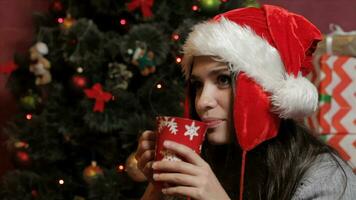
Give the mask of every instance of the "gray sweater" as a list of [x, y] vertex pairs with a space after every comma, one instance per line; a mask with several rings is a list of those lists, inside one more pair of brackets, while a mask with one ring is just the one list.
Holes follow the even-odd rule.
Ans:
[[[312, 167], [308, 169], [306, 173], [300, 182], [295, 194], [291, 200], [356, 200], [356, 175], [353, 173], [351, 168], [340, 159], [338, 160], [342, 168], [337, 164], [329, 154], [324, 154], [319, 156]], [[182, 200], [187, 198], [171, 197], [164, 197], [163, 200]], [[345, 181], [344, 176], [342, 169], [344, 170], [347, 178], [347, 182]]]
[[[321, 156], [317, 159], [315, 163], [306, 173], [302, 179], [292, 200], [352, 200], [356, 200], [356, 175], [352, 172], [351, 168], [347, 165], [341, 160], [338, 160], [342, 168], [332, 159], [331, 155], [326, 154]], [[343, 174], [344, 169], [347, 179], [347, 183]]]

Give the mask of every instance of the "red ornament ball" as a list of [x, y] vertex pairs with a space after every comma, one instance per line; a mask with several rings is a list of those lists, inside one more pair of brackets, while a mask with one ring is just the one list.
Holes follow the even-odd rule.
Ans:
[[27, 152], [23, 151], [18, 151], [16, 154], [17, 158], [21, 161], [23, 162], [27, 162], [30, 161], [30, 158]]
[[75, 86], [79, 88], [85, 88], [87, 84], [87, 80], [85, 76], [78, 75], [74, 75], [72, 78], [72, 81], [74, 85]]
[[59, 0], [55, 0], [51, 3], [50, 7], [53, 11], [58, 12], [62, 11], [64, 7], [63, 6], [62, 2]]
[[32, 197], [36, 198], [37, 196], [38, 198], [38, 194], [37, 190], [32, 190], [31, 193]]
[[19, 167], [25, 167], [25, 168], [29, 166], [31, 163], [31, 158], [27, 151], [21, 150], [19, 150], [14, 153], [14, 163]]

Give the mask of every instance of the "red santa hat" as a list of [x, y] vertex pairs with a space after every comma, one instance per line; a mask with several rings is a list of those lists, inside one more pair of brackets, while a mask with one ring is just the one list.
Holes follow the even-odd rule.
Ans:
[[[311, 58], [317, 44], [321, 39], [321, 33], [313, 24], [303, 17], [279, 7], [270, 5], [265, 5], [260, 8], [246, 8], [236, 9], [216, 16], [211, 20], [195, 25], [189, 35], [183, 48], [184, 54], [182, 65], [185, 76], [189, 78], [194, 56], [216, 56], [220, 61], [228, 63], [231, 71], [235, 75], [234, 102], [234, 123], [237, 139], [243, 151], [243, 162], [247, 151], [251, 150], [261, 143], [276, 136], [278, 132], [280, 120], [282, 118], [299, 119], [309, 115], [317, 109], [318, 93], [314, 85], [304, 76], [310, 72], [312, 67]], [[186, 114], [190, 106], [187, 105]], [[244, 169], [243, 163], [242, 174]]]

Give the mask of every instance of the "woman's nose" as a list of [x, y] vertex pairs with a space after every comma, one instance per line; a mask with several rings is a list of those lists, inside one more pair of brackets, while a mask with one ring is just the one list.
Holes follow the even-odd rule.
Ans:
[[215, 98], [216, 94], [216, 93], [213, 86], [211, 85], [205, 85], [202, 90], [200, 94], [197, 95], [197, 103], [196, 107], [201, 111], [205, 111], [214, 108], [217, 104], [217, 102]]

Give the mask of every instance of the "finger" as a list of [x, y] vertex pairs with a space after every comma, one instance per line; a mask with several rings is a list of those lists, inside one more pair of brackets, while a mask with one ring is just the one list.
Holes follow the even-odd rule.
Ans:
[[164, 182], [171, 183], [182, 186], [191, 186], [196, 187], [199, 183], [199, 181], [197, 177], [190, 175], [178, 173], [157, 173], [153, 175], [153, 179], [156, 181], [160, 181]]
[[138, 159], [141, 157], [144, 152], [148, 150], [152, 150], [155, 149], [155, 143], [154, 141], [144, 140], [139, 143], [138, 148], [135, 154], [135, 158]]
[[156, 170], [167, 172], [175, 172], [192, 175], [198, 175], [199, 173], [199, 168], [193, 164], [181, 161], [157, 161], [153, 163], [152, 167], [155, 171]]
[[195, 152], [193, 150], [186, 146], [175, 142], [166, 140], [163, 144], [166, 149], [174, 152], [188, 162], [199, 166], [204, 166], [206, 162]]
[[143, 132], [139, 140], [154, 140], [156, 139], [156, 135], [154, 131], [148, 130], [147, 130]]
[[137, 165], [139, 169], [143, 169], [149, 161], [153, 161], [154, 159], [155, 151], [153, 150], [148, 150], [143, 154], [142, 155], [138, 161]]
[[177, 186], [175, 187], [170, 187], [162, 189], [162, 193], [166, 195], [183, 196], [190, 197], [194, 199], [201, 199], [197, 188], [185, 186]]
[[153, 179], [152, 174], [153, 176], [152, 163], [154, 162], [150, 161], [152, 162], [148, 162], [145, 166], [142, 171], [146, 178], [150, 181], [154, 180]]

